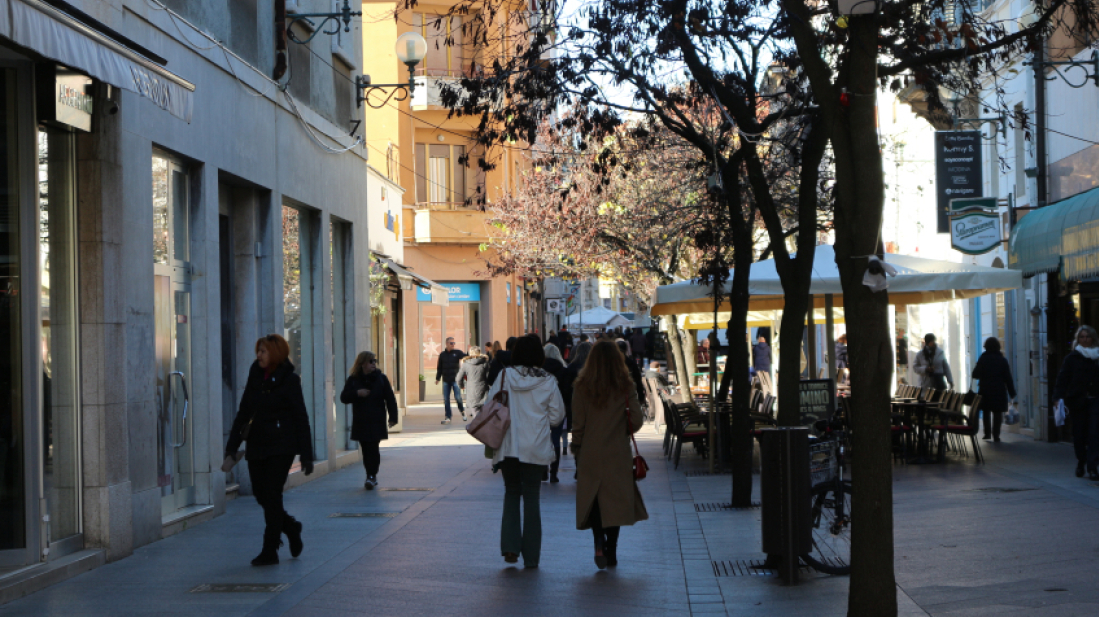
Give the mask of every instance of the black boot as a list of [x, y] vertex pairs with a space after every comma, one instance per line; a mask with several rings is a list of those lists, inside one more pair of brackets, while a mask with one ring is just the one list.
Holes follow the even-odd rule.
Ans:
[[299, 556], [303, 549], [303, 544], [301, 535], [303, 527], [302, 523], [289, 515], [285, 515], [282, 530], [287, 537], [291, 554], [295, 558]]
[[556, 458], [550, 465], [549, 471], [550, 475], [550, 483], [558, 483], [559, 481], [558, 475], [559, 465], [559, 458]]
[[603, 553], [606, 558], [606, 563], [608, 567], [612, 567], [617, 566], [616, 547], [615, 545], [605, 544], [603, 548]]
[[276, 538], [272, 540], [265, 538], [262, 549], [260, 554], [251, 561], [252, 566], [259, 566], [276, 565], [279, 563], [278, 550], [282, 543], [280, 539]]
[[1079, 461], [1076, 468], [1075, 472], [1075, 476], [1079, 478], [1084, 476], [1085, 468], [1085, 464], [1083, 461]]

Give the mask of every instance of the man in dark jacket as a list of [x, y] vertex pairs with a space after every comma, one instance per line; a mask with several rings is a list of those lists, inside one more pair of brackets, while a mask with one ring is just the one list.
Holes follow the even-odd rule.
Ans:
[[445, 341], [446, 349], [438, 356], [437, 367], [436, 384], [443, 381], [443, 392], [445, 417], [440, 424], [450, 424], [452, 416], [450, 401], [450, 393], [453, 392], [458, 408], [463, 420], [466, 420], [460, 388], [456, 382], [456, 377], [460, 367], [461, 359], [465, 357], [464, 353], [456, 348], [455, 340], [449, 336]]
[[765, 337], [760, 335], [757, 344], [752, 347], [753, 364], [753, 368], [757, 373], [760, 372], [770, 373], [772, 361], [771, 350], [767, 342]]
[[640, 369], [643, 365], [643, 361], [646, 356], [647, 343], [646, 336], [642, 333], [640, 328], [634, 328], [632, 333], [628, 341], [634, 358]]

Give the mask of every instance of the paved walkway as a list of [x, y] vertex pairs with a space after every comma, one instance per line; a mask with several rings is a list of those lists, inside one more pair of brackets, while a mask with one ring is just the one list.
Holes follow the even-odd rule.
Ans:
[[[759, 559], [759, 510], [705, 512], [704, 504], [729, 502], [729, 476], [686, 476], [703, 469], [702, 460], [687, 452], [677, 472], [660, 455], [660, 438], [647, 426], [638, 442], [653, 468], [642, 486], [651, 520], [623, 530], [618, 569], [598, 572], [592, 561], [590, 533], [576, 531], [571, 458], [565, 461], [560, 485], [543, 484], [543, 558], [537, 571], [507, 566], [499, 555], [498, 536], [503, 487], [500, 476], [492, 474], [479, 446], [464, 434], [462, 422], [439, 427], [440, 409], [418, 408], [407, 420], [406, 431], [386, 444], [379, 481], [383, 490], [364, 492], [361, 467], [341, 470], [286, 493], [287, 509], [305, 523], [305, 552], [293, 560], [283, 548], [281, 565], [255, 569], [247, 563], [259, 550], [263, 516], [252, 498], [232, 500], [224, 516], [136, 551], [134, 555], [1, 607], [0, 615], [64, 616], [194, 615], [198, 616], [353, 615], [631, 615], [846, 615], [847, 578], [811, 574], [798, 587], [785, 587], [769, 576], [715, 576], [714, 561]], [[898, 595], [902, 615], [1099, 615], [1099, 533], [1099, 486], [1073, 477], [1071, 449], [1008, 436], [1003, 444], [985, 444], [988, 465], [957, 459], [944, 466], [896, 466], [895, 501]], [[280, 591], [228, 593], [194, 591], [203, 584], [284, 584]], [[332, 517], [337, 513], [385, 516]]]

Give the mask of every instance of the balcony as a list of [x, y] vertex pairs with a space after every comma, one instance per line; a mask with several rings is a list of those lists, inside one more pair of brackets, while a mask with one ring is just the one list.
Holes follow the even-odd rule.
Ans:
[[415, 213], [414, 238], [417, 243], [456, 244], [480, 244], [490, 240], [490, 228], [486, 221], [490, 217], [490, 213], [475, 209], [466, 208], [460, 203], [435, 203], [417, 203]]
[[415, 89], [409, 102], [414, 111], [437, 110], [447, 111], [452, 109], [442, 103], [442, 92], [445, 86], [459, 91], [459, 106], [465, 103], [468, 98], [461, 86], [460, 82], [463, 78], [470, 77], [484, 78], [485, 74], [483, 70], [475, 68], [467, 69], [417, 69], [416, 73], [413, 78]]

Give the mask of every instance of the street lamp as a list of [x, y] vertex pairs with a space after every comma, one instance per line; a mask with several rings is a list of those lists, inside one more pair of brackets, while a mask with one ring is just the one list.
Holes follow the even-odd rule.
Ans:
[[1006, 139], [1007, 118], [1005, 114], [992, 118], [965, 118], [959, 117], [959, 103], [965, 98], [964, 94], [949, 88], [944, 85], [938, 85], [938, 92], [941, 100], [950, 104], [952, 108], [951, 119], [951, 128], [956, 130], [959, 124], [976, 124], [981, 125], [985, 123], [990, 123], [997, 124], [1002, 137]]
[[[395, 51], [398, 59], [408, 67], [409, 77], [407, 84], [372, 84], [369, 75], [362, 75], [356, 78], [357, 98], [357, 107], [361, 107], [364, 101], [373, 108], [379, 109], [386, 105], [390, 100], [403, 101], [409, 98], [415, 87], [414, 78], [414, 68], [426, 57], [427, 43], [423, 36], [415, 32], [407, 32], [396, 39]], [[376, 104], [370, 99], [370, 95], [375, 91], [383, 92], [387, 89], [393, 89], [380, 103]]]

